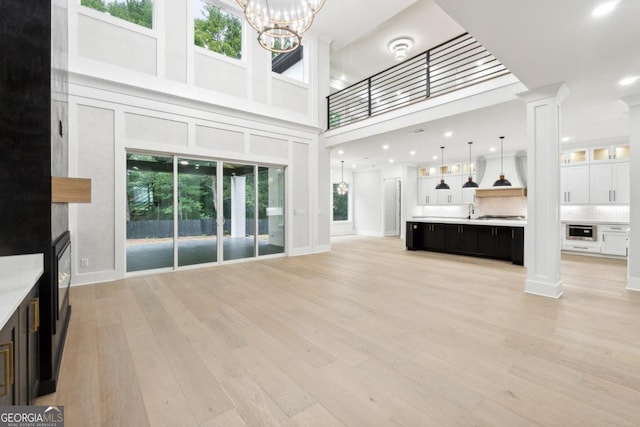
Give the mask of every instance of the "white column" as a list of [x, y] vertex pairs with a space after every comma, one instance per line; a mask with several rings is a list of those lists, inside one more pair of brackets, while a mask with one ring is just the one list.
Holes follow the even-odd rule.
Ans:
[[525, 283], [525, 292], [547, 297], [558, 298], [563, 294], [563, 286], [560, 276], [560, 259], [561, 245], [559, 144], [560, 136], [560, 104], [569, 91], [565, 83], [560, 83], [522, 93], [518, 95], [527, 105], [527, 123], [528, 145], [527, 153], [528, 193], [527, 226], [525, 230], [525, 265], [527, 269], [527, 277]]
[[[628, 269], [627, 285], [626, 288], [630, 290], [640, 291], [640, 263], [636, 261], [640, 255], [640, 186], [633, 183], [640, 183], [640, 94], [635, 94], [621, 99], [629, 106], [629, 113], [630, 135], [629, 139], [630, 145], [630, 180], [631, 184], [630, 205], [630, 220], [629, 249], [627, 261]], [[632, 262], [635, 258], [636, 262]]]
[[238, 238], [242, 238], [246, 236], [246, 176], [234, 176], [231, 177], [231, 237]]

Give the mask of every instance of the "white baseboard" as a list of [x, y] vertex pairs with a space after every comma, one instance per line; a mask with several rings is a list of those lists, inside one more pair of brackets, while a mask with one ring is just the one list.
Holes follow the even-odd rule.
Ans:
[[563, 293], [563, 284], [561, 280], [554, 284], [527, 279], [525, 283], [525, 293], [541, 296], [559, 299]]
[[636, 291], [640, 291], [640, 278], [638, 277], [634, 277], [628, 276], [627, 279], [627, 284], [626, 289], [629, 290]]

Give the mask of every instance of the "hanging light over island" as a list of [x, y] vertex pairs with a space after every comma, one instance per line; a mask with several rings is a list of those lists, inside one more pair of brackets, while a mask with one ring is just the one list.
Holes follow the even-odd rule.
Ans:
[[441, 162], [442, 164], [440, 170], [441, 179], [439, 184], [434, 189], [439, 190], [450, 189], [449, 185], [445, 183], [445, 181], [443, 177], [444, 161], [444, 146], [441, 146]]
[[494, 182], [493, 186], [496, 187], [507, 186], [511, 186], [511, 182], [506, 179], [505, 180], [503, 161], [503, 148], [504, 136], [500, 136], [501, 146], [501, 170], [500, 174], [499, 179]]
[[468, 142], [469, 148], [469, 161], [468, 165], [469, 171], [468, 181], [463, 184], [463, 188], [475, 188], [479, 187], [478, 183], [477, 183], [473, 181], [472, 172], [473, 168], [472, 166], [471, 145], [474, 143], [471, 141]]

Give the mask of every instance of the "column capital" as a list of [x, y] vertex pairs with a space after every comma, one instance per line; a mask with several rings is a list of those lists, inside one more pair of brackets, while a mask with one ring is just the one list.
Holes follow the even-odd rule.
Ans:
[[523, 92], [515, 94], [526, 103], [536, 102], [544, 99], [555, 98], [556, 102], [561, 103], [570, 92], [568, 86], [563, 82], [561, 82]]
[[637, 107], [640, 106], [640, 93], [636, 93], [620, 98], [629, 108], [633, 107]]

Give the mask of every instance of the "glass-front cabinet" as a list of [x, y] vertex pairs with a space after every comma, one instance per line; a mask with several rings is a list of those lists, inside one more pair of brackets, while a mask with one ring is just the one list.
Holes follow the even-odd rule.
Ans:
[[591, 158], [593, 162], [606, 161], [626, 161], [630, 160], [630, 144], [616, 144], [612, 145], [599, 146], [592, 148], [591, 153]]
[[590, 152], [589, 148], [579, 148], [577, 149], [567, 150], [560, 152], [560, 164], [565, 165], [583, 164], [589, 162], [589, 158]]

